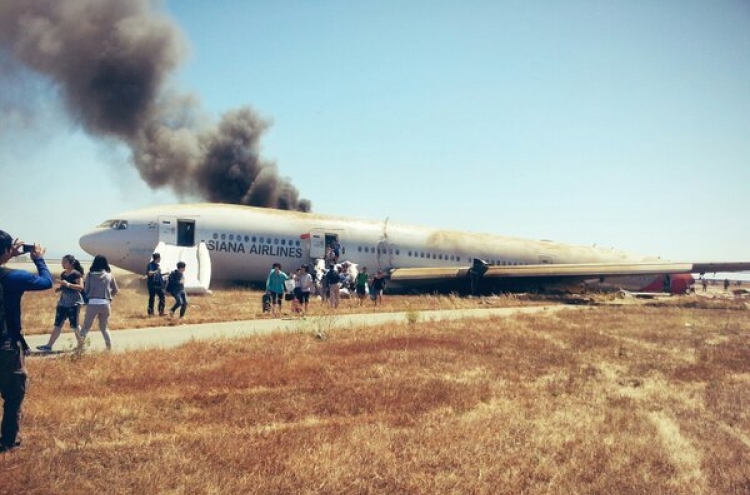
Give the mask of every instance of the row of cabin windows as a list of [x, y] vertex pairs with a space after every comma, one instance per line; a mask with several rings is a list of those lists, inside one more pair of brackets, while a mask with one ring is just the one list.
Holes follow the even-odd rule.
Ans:
[[[427, 259], [445, 260], [450, 261], [461, 262], [461, 257], [456, 255], [452, 255], [437, 253], [429, 253], [413, 251], [408, 251], [407, 254], [410, 257], [415, 257]], [[383, 254], [400, 255], [400, 251], [392, 249], [361, 247], [361, 246], [357, 248], [359, 252]], [[513, 266], [520, 265], [524, 265], [525, 263], [505, 261], [496, 260], [487, 261], [491, 265]]]
[[[453, 255], [419, 252], [415, 251], [408, 251], [407, 254], [410, 257], [414, 257], [430, 259], [448, 260], [460, 262], [461, 257]], [[366, 247], [358, 246], [358, 252], [381, 254], [400, 255], [400, 249], [391, 249]]]
[[277, 238], [252, 236], [245, 235], [245, 236], [238, 234], [229, 234], [221, 233], [223, 234], [213, 233], [213, 240], [224, 240], [240, 242], [244, 240], [244, 242], [249, 242], [263, 244], [269, 244], [287, 246], [301, 246], [301, 240], [281, 239]]

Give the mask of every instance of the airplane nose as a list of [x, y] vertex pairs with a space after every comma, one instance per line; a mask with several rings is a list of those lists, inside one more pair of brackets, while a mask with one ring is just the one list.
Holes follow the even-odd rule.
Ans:
[[103, 243], [103, 237], [101, 233], [96, 231], [92, 231], [82, 236], [79, 240], [79, 244], [81, 248], [89, 254], [93, 256], [101, 253], [104, 246]]

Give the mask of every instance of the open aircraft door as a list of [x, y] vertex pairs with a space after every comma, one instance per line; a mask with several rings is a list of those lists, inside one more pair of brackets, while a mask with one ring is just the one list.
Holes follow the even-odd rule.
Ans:
[[326, 245], [325, 244], [325, 229], [314, 229], [310, 231], [310, 252], [309, 257], [313, 259], [320, 259], [324, 258], [325, 254]]
[[196, 245], [195, 240], [196, 220], [188, 218], [180, 218], [172, 216], [159, 216], [159, 242], [163, 242], [168, 245], [172, 245], [189, 247]]

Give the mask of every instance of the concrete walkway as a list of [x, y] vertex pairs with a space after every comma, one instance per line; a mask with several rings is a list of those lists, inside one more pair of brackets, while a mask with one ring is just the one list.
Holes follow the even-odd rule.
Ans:
[[[175, 347], [192, 340], [201, 340], [244, 337], [275, 332], [289, 332], [324, 333], [337, 328], [351, 328], [407, 322], [408, 312], [316, 316], [305, 319], [268, 319], [200, 324], [175, 325], [137, 329], [112, 331], [113, 352], [122, 352], [130, 350]], [[580, 306], [553, 305], [549, 306], [423, 311], [414, 312], [410, 316], [417, 316], [418, 321], [433, 321], [463, 319], [484, 319], [494, 316], [506, 316], [544, 312], [552, 313], [563, 310], [581, 309]], [[89, 351], [104, 351], [104, 341], [96, 325], [88, 334], [90, 342]], [[75, 340], [71, 331], [65, 331], [54, 347], [56, 351], [72, 350], [75, 345]], [[25, 336], [29, 346], [35, 351], [37, 345], [47, 344], [48, 335]]]

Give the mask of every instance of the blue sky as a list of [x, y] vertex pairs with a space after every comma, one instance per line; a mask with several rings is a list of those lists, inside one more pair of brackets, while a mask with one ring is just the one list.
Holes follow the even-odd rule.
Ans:
[[[315, 212], [585, 244], [597, 244], [677, 260], [750, 260], [750, 227], [747, 218], [750, 177], [750, 4], [744, 1], [589, 2], [416, 1], [402, 2], [292, 1], [284, 2], [167, 0], [162, 7], [183, 30], [190, 55], [169, 81], [173, 87], [199, 94], [205, 111], [217, 118], [226, 111], [248, 104], [272, 123], [262, 141], [262, 150], [312, 203]], [[49, 247], [51, 255], [82, 254], [76, 239], [91, 227], [121, 211], [180, 200], [168, 191], [151, 191], [136, 174], [124, 146], [90, 139], [65, 116], [53, 84], [40, 78], [34, 82], [44, 117], [31, 124], [9, 120], [0, 125], [0, 168], [2, 172], [0, 229]]]

